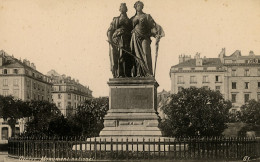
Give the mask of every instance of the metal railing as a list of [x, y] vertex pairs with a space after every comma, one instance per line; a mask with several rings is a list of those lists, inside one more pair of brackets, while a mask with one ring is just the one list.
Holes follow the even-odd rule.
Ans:
[[253, 159], [260, 157], [260, 140], [253, 138], [224, 138], [220, 137], [192, 138], [165, 138], [167, 137], [159, 138], [99, 138], [101, 137], [94, 138], [72, 137], [43, 137], [39, 138], [33, 137], [25, 137], [21, 138], [10, 138], [8, 142], [8, 156], [21, 159], [40, 159], [46, 161], [56, 160], [55, 161], [71, 160], [84, 161], [88, 160], [111, 159], [115, 160], [152, 159], [183, 159], [181, 160], [190, 159], [219, 159], [232, 160], [239, 159], [241, 160], [245, 157], [249, 157]]

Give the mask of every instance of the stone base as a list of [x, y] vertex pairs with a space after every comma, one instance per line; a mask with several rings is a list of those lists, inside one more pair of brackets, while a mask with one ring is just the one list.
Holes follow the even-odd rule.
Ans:
[[117, 79], [110, 79], [108, 83], [110, 89], [109, 104], [109, 110], [107, 114], [104, 119], [104, 129], [100, 133], [100, 137], [121, 137], [125, 136], [146, 137], [158, 137], [163, 136], [158, 126], [157, 104], [157, 91], [158, 83], [152, 78], [119, 78]]

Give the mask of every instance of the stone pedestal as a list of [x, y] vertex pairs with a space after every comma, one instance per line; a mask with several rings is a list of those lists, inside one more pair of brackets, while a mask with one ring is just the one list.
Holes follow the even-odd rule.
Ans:
[[158, 84], [154, 78], [116, 78], [114, 79], [110, 79], [108, 83], [109, 87], [109, 110], [107, 114], [104, 119], [104, 129], [100, 133], [100, 137], [117, 137], [121, 136], [150, 137], [158, 137], [162, 136], [161, 132], [158, 127], [157, 103], [157, 90]]

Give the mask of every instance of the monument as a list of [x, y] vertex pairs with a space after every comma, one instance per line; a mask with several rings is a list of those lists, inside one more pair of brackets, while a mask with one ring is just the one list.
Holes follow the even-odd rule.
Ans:
[[[158, 54], [158, 49], [160, 38], [164, 36], [164, 33], [162, 29], [153, 19], [151, 15], [147, 14], [142, 11], [144, 6], [142, 2], [138, 1], [133, 5], [137, 13], [130, 19], [127, 17], [127, 7], [125, 3], [121, 3], [119, 11], [121, 12], [120, 16], [114, 18], [107, 32], [108, 40], [110, 46], [109, 53], [110, 54], [111, 70], [114, 78], [109, 79], [108, 83], [109, 87], [109, 110], [104, 119], [104, 128], [100, 133], [100, 137], [121, 137], [125, 136], [130, 137], [158, 137], [162, 136], [160, 129], [158, 127], [157, 102], [157, 87], [159, 86], [155, 78], [152, 65], [151, 48], [151, 41], [150, 37], [156, 37], [156, 58]], [[155, 69], [156, 67], [156, 60], [155, 61]]]

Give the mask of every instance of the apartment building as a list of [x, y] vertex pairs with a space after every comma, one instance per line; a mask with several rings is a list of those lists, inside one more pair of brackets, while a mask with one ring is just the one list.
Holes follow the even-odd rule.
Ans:
[[[0, 95], [6, 96], [11, 95], [18, 99], [25, 101], [30, 100], [40, 100], [51, 101], [51, 88], [52, 84], [50, 82], [49, 78], [36, 70], [36, 67], [34, 63], [30, 63], [30, 61], [25, 59], [22, 61], [17, 59], [12, 56], [8, 55], [5, 51], [1, 50], [0, 53]], [[7, 140], [11, 135], [11, 129], [7, 122], [0, 118], [0, 140]], [[16, 127], [16, 132], [19, 133], [24, 131], [24, 127], [25, 121], [21, 119], [17, 122]]]
[[178, 93], [182, 88], [197, 87], [199, 88], [202, 87], [208, 88], [212, 90], [220, 91], [226, 99], [232, 101], [233, 105], [231, 111], [234, 112], [239, 110], [241, 106], [251, 99], [260, 100], [260, 55], [255, 55], [252, 50], [247, 56], [241, 56], [241, 51], [237, 50], [232, 55], [226, 56], [224, 47], [217, 58], [211, 58], [201, 57], [198, 52], [193, 59], [190, 55], [179, 55], [179, 64], [172, 66], [170, 70], [171, 86], [171, 93]]
[[62, 75], [58, 74], [55, 70], [51, 70], [46, 74], [50, 77], [52, 84], [53, 84], [51, 94], [52, 92], [52, 99], [56, 106], [60, 109], [64, 116], [67, 116], [75, 113], [76, 112], [76, 108], [80, 105], [87, 99], [93, 98], [92, 97], [92, 92], [89, 88], [88, 86], [85, 86], [79, 83], [79, 80], [72, 79], [70, 76]]

